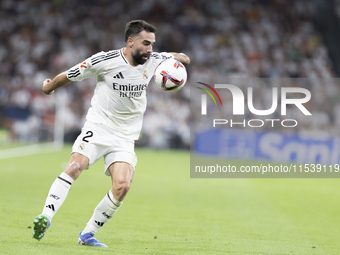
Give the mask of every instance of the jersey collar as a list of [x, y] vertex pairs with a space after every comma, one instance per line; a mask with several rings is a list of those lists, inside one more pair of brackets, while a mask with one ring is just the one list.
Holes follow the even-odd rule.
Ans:
[[120, 51], [121, 55], [123, 59], [126, 63], [127, 64], [129, 64], [123, 53], [123, 49], [125, 48], [121, 48]]

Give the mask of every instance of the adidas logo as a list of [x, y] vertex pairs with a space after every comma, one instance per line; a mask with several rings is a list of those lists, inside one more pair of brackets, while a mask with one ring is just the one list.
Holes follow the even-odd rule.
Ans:
[[113, 78], [120, 79], [124, 79], [124, 77], [120, 71], [117, 75], [113, 76]]
[[51, 205], [47, 205], [46, 207], [54, 211], [55, 211], [55, 209], [53, 204], [49, 204]]
[[95, 222], [99, 227], [100, 225], [100, 227], [104, 225], [104, 222], [99, 222], [95, 220]]

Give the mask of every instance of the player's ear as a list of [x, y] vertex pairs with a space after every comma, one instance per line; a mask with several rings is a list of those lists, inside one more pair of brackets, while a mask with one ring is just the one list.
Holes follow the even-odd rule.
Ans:
[[134, 41], [132, 37], [129, 37], [127, 41], [127, 46], [130, 48], [132, 48], [134, 44]]

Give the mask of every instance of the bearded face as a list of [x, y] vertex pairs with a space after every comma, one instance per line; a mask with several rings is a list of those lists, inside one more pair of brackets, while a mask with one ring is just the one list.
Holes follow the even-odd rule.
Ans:
[[133, 63], [134, 66], [138, 65], [142, 65], [149, 59], [150, 55], [153, 51], [153, 46], [155, 42], [155, 35], [154, 33], [143, 30], [137, 35], [133, 37], [129, 37], [128, 40], [128, 45], [127, 45], [131, 50], [131, 56]]
[[133, 59], [136, 64], [141, 65], [142, 65], [149, 59], [150, 53], [142, 53], [137, 49], [131, 53]]

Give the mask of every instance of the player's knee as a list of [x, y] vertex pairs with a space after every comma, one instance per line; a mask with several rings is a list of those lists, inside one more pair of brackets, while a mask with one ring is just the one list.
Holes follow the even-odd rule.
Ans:
[[125, 196], [128, 191], [129, 191], [131, 184], [129, 180], [128, 180], [120, 179], [122, 180], [117, 180], [115, 187], [119, 194], [122, 194], [120, 195]]
[[120, 185], [122, 193], [125, 194], [129, 191], [130, 187], [130, 182], [126, 181], [120, 184]]
[[69, 162], [64, 172], [69, 175], [69, 176], [75, 180], [77, 179], [83, 170], [83, 168], [81, 164], [77, 161], [72, 161], [74, 162]]

